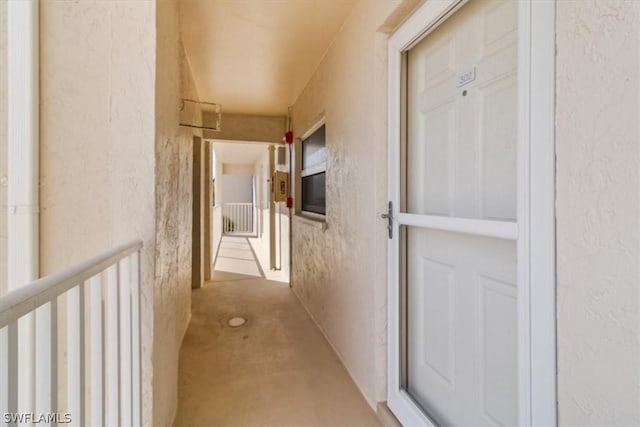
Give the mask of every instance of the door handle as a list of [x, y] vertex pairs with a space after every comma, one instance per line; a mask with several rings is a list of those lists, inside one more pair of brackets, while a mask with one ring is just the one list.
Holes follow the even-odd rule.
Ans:
[[388, 209], [387, 213], [380, 214], [382, 219], [387, 219], [388, 238], [391, 239], [393, 238], [393, 206], [391, 201], [389, 201], [388, 204]]

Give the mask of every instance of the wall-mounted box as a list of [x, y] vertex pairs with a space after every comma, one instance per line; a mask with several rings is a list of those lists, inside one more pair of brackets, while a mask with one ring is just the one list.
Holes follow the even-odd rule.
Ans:
[[286, 202], [289, 194], [289, 174], [285, 172], [276, 171], [274, 174], [274, 178], [272, 184], [273, 201], [277, 202]]

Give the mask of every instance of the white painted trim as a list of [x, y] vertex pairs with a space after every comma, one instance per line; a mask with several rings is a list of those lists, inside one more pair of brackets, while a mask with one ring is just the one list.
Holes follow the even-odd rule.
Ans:
[[8, 24], [8, 49], [7, 53], [8, 65], [7, 70], [8, 84], [8, 195], [8, 290], [15, 289], [37, 278], [38, 274], [38, 234], [39, 124], [39, 5], [38, 0], [27, 0], [16, 2], [12, 1], [7, 4]]
[[[518, 22], [518, 124], [517, 169], [518, 173], [517, 194], [517, 222], [521, 235], [517, 242], [517, 260], [530, 260], [529, 239], [530, 233], [529, 220], [530, 216], [529, 203], [530, 196], [529, 192], [530, 172], [529, 154], [530, 116], [530, 66], [520, 66], [530, 62], [530, 31], [531, 23], [530, 18], [531, 2], [523, 2], [519, 5]], [[530, 368], [531, 364], [530, 303], [530, 262], [518, 262], [517, 275], [518, 333], [518, 409], [518, 425], [530, 425], [531, 419], [531, 375]]]
[[557, 425], [557, 361], [556, 312], [556, 249], [555, 222], [555, 40], [556, 0], [544, 2], [531, 1], [530, 70], [531, 93], [530, 104], [530, 204], [530, 282], [535, 285], [530, 289], [531, 316], [530, 320], [531, 342], [536, 344], [531, 350], [531, 425]]
[[39, 279], [27, 284], [0, 297], [0, 328], [8, 325], [16, 320], [50, 301], [110, 266], [116, 261], [141, 249], [143, 244], [141, 240], [136, 240], [116, 247], [99, 255], [86, 260], [66, 269]]
[[432, 227], [454, 231], [475, 232], [479, 227], [491, 224], [491, 236], [517, 240], [518, 249], [519, 351], [519, 425], [557, 425], [556, 388], [555, 225], [554, 158], [555, 62], [555, 0], [544, 2], [527, 0], [519, 2], [519, 26], [518, 67], [519, 71], [518, 182], [518, 223], [490, 221], [481, 224], [474, 220], [443, 218], [399, 213], [400, 176], [401, 98], [402, 54], [431, 30], [447, 15], [464, 4], [464, 0], [433, 0], [422, 5], [389, 39], [389, 126], [388, 130], [389, 184], [389, 197], [394, 203], [394, 236], [389, 246], [388, 271], [388, 406], [404, 425], [434, 425], [400, 386], [400, 291], [399, 286], [400, 224]]
[[[400, 325], [399, 316], [400, 304], [399, 273], [400, 269], [399, 264], [400, 253], [399, 226], [397, 220], [391, 224], [393, 237], [388, 246], [388, 287], [387, 322], [388, 326], [387, 351], [387, 404], [398, 420], [407, 425], [425, 424], [415, 414], [415, 405], [411, 404], [402, 398], [400, 383]], [[402, 47], [400, 38], [407, 24], [404, 25], [389, 39], [388, 80], [388, 182], [389, 200], [394, 201], [393, 208], [393, 216], [397, 218], [399, 205], [396, 201], [397, 197], [400, 193], [399, 169], [400, 165], [400, 141], [401, 129], [400, 124]]]
[[[8, 96], [7, 101], [8, 123], [8, 183], [7, 202], [8, 206], [7, 227], [7, 280], [8, 290], [13, 290], [37, 278], [39, 273], [39, 223], [38, 185], [39, 175], [39, 4], [37, 0], [7, 2], [7, 60]], [[17, 410], [23, 413], [34, 412], [36, 400], [40, 403], [42, 397], [36, 394], [36, 321], [34, 313], [29, 313], [18, 321], [19, 336], [18, 393]]]
[[399, 224], [404, 225], [468, 234], [511, 240], [516, 240], [518, 237], [518, 225], [512, 221], [497, 221], [481, 219], [451, 217], [431, 215], [420, 215], [405, 213], [400, 213], [395, 216]]

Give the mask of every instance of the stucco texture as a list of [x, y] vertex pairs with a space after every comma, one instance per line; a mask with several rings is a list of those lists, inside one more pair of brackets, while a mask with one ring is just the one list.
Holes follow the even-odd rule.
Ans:
[[126, 241], [141, 238], [144, 242], [141, 258], [141, 282], [143, 419], [146, 424], [151, 421], [153, 316], [154, 249], [155, 245], [154, 200], [155, 190], [154, 125], [155, 4], [151, 1], [121, 2], [82, 1], [40, 2], [40, 82], [41, 86], [40, 133], [40, 274], [45, 275], [55, 272]]
[[327, 173], [326, 180], [326, 231], [294, 217], [292, 228], [292, 253], [293, 259], [292, 288], [326, 336], [372, 407], [378, 402], [386, 399], [386, 225], [378, 216], [386, 210], [386, 55], [386, 36], [375, 33], [390, 11], [392, 2], [364, 0], [357, 3], [308, 84], [293, 106], [294, 136], [300, 137], [323, 116], [326, 120]]
[[640, 95], [639, 91], [640, 1], [586, 1], [558, 1], [557, 6], [557, 112], [556, 120], [557, 186], [558, 380], [559, 425], [640, 425], [640, 287], [640, 180], [639, 131]]
[[41, 74], [40, 267], [42, 275], [52, 273], [128, 240], [142, 238], [144, 242], [141, 259], [142, 363], [143, 425], [170, 425], [176, 406], [178, 352], [190, 313], [191, 244], [191, 204], [192, 132], [178, 127], [179, 99], [184, 94], [194, 99], [197, 95], [179, 37], [179, 16], [177, 2], [147, 0], [118, 2], [61, 0], [40, 3], [41, 41]]
[[[163, 0], [156, 3], [157, 52], [156, 65], [156, 193], [156, 241], [155, 254], [156, 258], [154, 300], [154, 376], [153, 380], [154, 402], [153, 419], [154, 425], [171, 425], [177, 408], [177, 370], [180, 347], [191, 314], [192, 233], [193, 128], [179, 127], [180, 117], [180, 98], [199, 99], [189, 64], [180, 39], [180, 26], [179, 3], [174, 0]], [[193, 110], [188, 123], [201, 124], [202, 116], [200, 110]]]

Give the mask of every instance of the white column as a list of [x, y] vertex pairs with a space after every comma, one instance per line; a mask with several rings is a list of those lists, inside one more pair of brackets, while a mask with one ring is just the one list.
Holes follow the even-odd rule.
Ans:
[[[39, 95], [38, 58], [39, 54], [38, 11], [38, 0], [25, 0], [8, 2], [7, 14], [8, 30], [8, 220], [8, 285], [9, 291], [22, 286], [37, 278], [38, 274], [38, 185]], [[19, 320], [18, 411], [23, 412], [34, 412], [34, 374], [35, 370], [34, 347], [35, 326], [33, 313]]]

